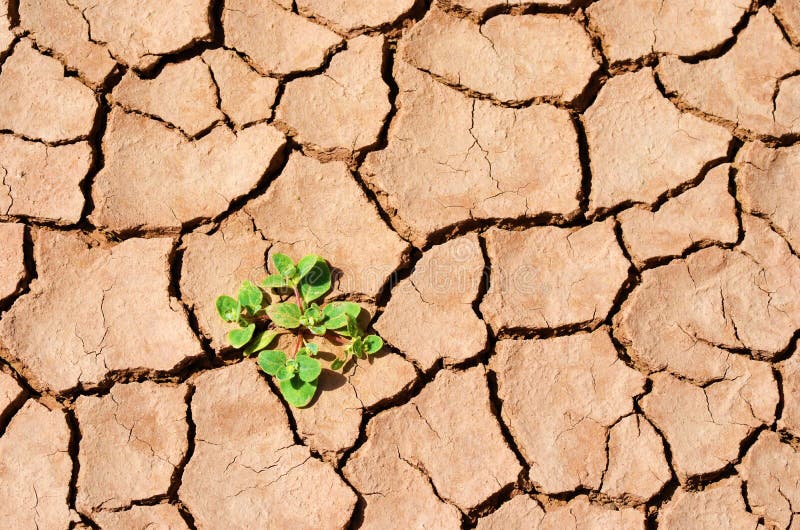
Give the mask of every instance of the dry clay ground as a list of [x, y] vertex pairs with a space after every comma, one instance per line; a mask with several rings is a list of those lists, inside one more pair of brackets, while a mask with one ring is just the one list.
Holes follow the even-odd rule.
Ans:
[[[0, 458], [0, 527], [5, 529], [296, 528], [798, 529], [800, 518], [800, 272], [800, 6], [797, 0], [609, 0], [566, 2], [363, 0], [0, 0]], [[371, 363], [360, 362], [342, 375], [325, 371], [318, 400], [304, 410], [290, 409], [256, 365], [228, 349], [212, 301], [246, 278], [263, 278], [265, 255], [321, 253], [339, 270], [333, 296], [369, 305], [388, 348]]]

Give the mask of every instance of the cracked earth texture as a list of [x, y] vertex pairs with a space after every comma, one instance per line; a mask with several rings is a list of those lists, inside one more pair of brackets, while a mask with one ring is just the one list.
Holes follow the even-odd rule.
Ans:
[[[799, 0], [0, 0], [0, 529], [395, 529], [800, 529], [800, 25]], [[332, 298], [356, 300], [368, 308], [387, 347], [343, 374], [325, 370], [312, 407], [293, 410], [255, 364], [229, 349], [213, 301], [245, 279], [261, 280], [271, 254], [323, 254], [335, 269]]]

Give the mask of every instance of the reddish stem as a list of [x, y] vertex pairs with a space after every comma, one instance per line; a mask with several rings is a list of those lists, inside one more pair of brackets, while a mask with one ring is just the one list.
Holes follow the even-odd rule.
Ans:
[[295, 346], [294, 356], [296, 357], [297, 354], [302, 344], [304, 339], [303, 335], [304, 335], [302, 331], [300, 331], [297, 336], [297, 338]]
[[331, 332], [326, 332], [325, 337], [325, 338], [334, 343], [338, 345], [342, 345], [347, 343], [347, 340]]
[[304, 310], [302, 299], [298, 289], [296, 285], [293, 287], [294, 293], [294, 295], [296, 299], [296, 303], [302, 313]]

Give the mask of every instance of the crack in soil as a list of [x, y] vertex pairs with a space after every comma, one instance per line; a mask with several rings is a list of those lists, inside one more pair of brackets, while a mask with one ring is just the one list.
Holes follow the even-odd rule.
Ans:
[[[736, 168], [730, 169], [729, 190], [735, 201], [739, 236], [735, 245], [699, 240], [679, 255], [651, 259], [637, 270], [628, 251], [619, 222], [615, 221], [616, 240], [629, 264], [628, 277], [619, 290], [606, 318], [557, 328], [491, 330], [480, 311], [480, 304], [489, 287], [491, 266], [482, 234], [492, 226], [514, 231], [543, 226], [580, 227], [614, 216], [635, 203], [624, 203], [606, 211], [588, 212], [592, 181], [589, 147], [582, 121], [582, 112], [591, 106], [607, 79], [619, 74], [657, 65], [662, 54], [654, 53], [629, 61], [609, 64], [602, 50], [602, 35], [592, 28], [582, 10], [590, 2], [578, 0], [562, 6], [501, 2], [479, 14], [445, 1], [438, 1], [439, 7], [454, 15], [468, 17], [482, 24], [495, 16], [548, 13], [566, 14], [580, 21], [591, 37], [593, 49], [600, 65], [580, 95], [571, 102], [545, 97], [504, 103], [428, 72], [434, 79], [469, 96], [511, 109], [546, 103], [569, 111], [577, 136], [582, 177], [579, 193], [579, 211], [571, 217], [555, 214], [457, 222], [432, 234], [421, 248], [413, 246], [376, 295], [376, 320], [391, 299], [394, 286], [410, 276], [425, 251], [454, 237], [477, 232], [486, 267], [472, 309], [488, 328], [487, 347], [472, 359], [446, 368], [440, 359], [428, 372], [413, 364], [418, 376], [397, 394], [363, 410], [356, 442], [344, 451], [334, 471], [359, 498], [348, 527], [357, 529], [362, 523], [367, 497], [377, 492], [359, 492], [345, 477], [342, 471], [350, 456], [367, 442], [366, 428], [372, 418], [388, 410], [409, 404], [443, 369], [458, 371], [488, 363], [500, 338], [540, 339], [563, 336], [607, 326], [621, 362], [641, 371], [614, 334], [613, 320], [628, 297], [640, 285], [642, 272], [682, 259], [710, 245], [736, 249], [744, 238], [743, 211], [735, 181]], [[291, 152], [298, 151], [321, 160], [331, 157], [291, 138], [274, 158], [258, 183], [247, 193], [230, 201], [228, 208], [212, 218], [192, 220], [180, 229], [169, 258], [170, 294], [179, 302], [191, 329], [200, 342], [205, 355], [167, 372], [129, 370], [109, 373], [105, 380], [92, 388], [81, 388], [67, 397], [36, 392], [22, 376], [13, 372], [25, 390], [0, 419], [0, 435], [28, 397], [41, 398], [65, 409], [70, 430], [69, 454], [73, 462], [67, 504], [75, 511], [81, 431], [72, 406], [77, 395], [105, 395], [115, 384], [136, 381], [183, 382], [202, 372], [242, 360], [224, 352], [217, 356], [200, 330], [194, 310], [184, 303], [180, 290], [184, 234], [201, 229], [212, 235], [225, 220], [264, 193], [283, 170]], [[279, 76], [278, 90], [268, 123], [272, 123], [287, 83], [294, 79], [324, 74], [334, 56], [346, 48], [346, 39], [362, 34], [386, 36], [381, 76], [389, 87], [390, 109], [375, 143], [348, 155], [347, 160], [353, 177], [388, 228], [409, 243], [409, 229], [387, 202], [385, 192], [365, 181], [359, 171], [368, 153], [387, 148], [388, 132], [397, 113], [396, 99], [400, 89], [392, 76], [397, 42], [406, 28], [421, 20], [432, 7], [431, 0], [418, 0], [394, 22], [344, 31], [322, 17], [300, 13], [294, 1], [290, 10], [341, 35], [345, 40], [327, 50], [321, 67]], [[30, 290], [30, 283], [37, 278], [31, 228], [75, 229], [110, 241], [164, 235], [157, 231], [133, 231], [120, 234], [103, 234], [87, 220], [94, 207], [91, 195], [95, 177], [104, 166], [102, 143], [110, 106], [105, 98], [121, 80], [126, 68], [120, 66], [97, 91], [100, 105], [90, 135], [49, 144], [8, 131], [0, 132], [47, 145], [64, 145], [88, 140], [93, 152], [91, 167], [80, 184], [85, 200], [79, 223], [65, 226], [24, 216], [13, 216], [26, 225], [24, 242], [25, 276], [12, 295], [0, 303], [0, 316]], [[545, 495], [536, 491], [527, 479], [530, 468], [502, 416], [503, 401], [498, 398], [496, 373], [487, 369], [490, 407], [503, 438], [522, 468], [515, 483], [500, 489], [468, 514], [459, 509], [464, 527], [474, 527], [479, 518], [492, 513], [517, 494], [530, 494], [547, 506], [588, 494], [596, 502], [627, 506], [631, 501], [605, 498], [596, 491], [578, 490], [560, 495]], [[654, 202], [643, 206], [656, 213], [668, 200], [700, 184], [710, 170], [721, 164], [733, 162], [742, 142], [760, 138], [771, 146], [789, 146], [800, 142], [800, 135], [790, 134], [777, 137], [757, 135], [728, 120], [709, 115], [686, 104], [677, 93], [668, 92], [655, 74], [658, 91], [681, 111], [726, 127], [734, 136], [726, 157], [707, 161], [697, 176], [661, 194]], [[738, 456], [720, 471], [695, 477], [685, 486], [690, 490], [701, 489], [735, 474], [737, 466], [763, 430], [776, 431], [784, 409], [783, 379], [775, 365], [795, 353], [800, 333], [798, 329], [786, 349], [770, 359], [779, 394], [773, 425], [757, 427], [742, 440]], [[224, 29], [221, 22], [223, 0], [209, 2], [210, 37], [197, 38], [178, 51], [160, 56], [156, 67], [141, 75], [146, 78], [156, 77], [166, 64], [188, 60], [208, 49], [224, 47]], [[186, 398], [189, 447], [182, 461], [175, 467], [167, 494], [134, 502], [135, 506], [166, 502], [175, 505], [189, 528], [196, 528], [194, 517], [178, 497], [183, 471], [193, 454], [196, 441], [191, 405], [195, 387], [189, 383]], [[643, 393], [634, 397], [634, 411], [652, 425], [661, 440], [671, 477], [658, 493], [641, 506], [646, 515], [646, 528], [656, 528], [658, 513], [679, 487], [668, 438], [645, 416], [639, 402], [653, 387], [649, 378]], [[733, 29], [732, 36], [716, 46], [680, 60], [691, 64], [724, 56], [736, 44], [738, 37], [764, 2], [753, 2]], [[305, 446], [292, 411], [271, 379], [264, 377], [271, 390], [283, 404], [295, 444]], [[428, 471], [403, 458], [398, 450], [398, 456], [424, 476], [440, 501], [454, 505], [440, 496]], [[9, 3], [11, 27], [19, 27], [18, 1]], [[798, 449], [800, 438], [781, 430], [782, 439]], [[768, 222], [772, 230], [788, 243], [790, 239], [764, 215], [754, 214]], [[98, 527], [86, 514], [77, 514], [84, 526]], [[24, 33], [19, 31], [7, 54], [0, 58], [1, 65]], [[256, 72], [253, 62], [245, 53], [234, 50]], [[731, 352], [758, 358], [754, 353], [744, 349]], [[790, 41], [782, 21], [776, 20], [786, 40]], [[608, 439], [613, 425], [607, 428], [605, 450], [608, 458]], [[215, 78], [217, 108], [222, 103]], [[321, 456], [311, 449], [311, 457], [323, 462]], [[388, 348], [413, 363], [404, 353]], [[81, 77], [67, 68], [66, 75]], [[743, 497], [747, 503], [746, 486], [743, 482]], [[798, 258], [797, 250], [788, 245], [793, 255]], [[46, 55], [58, 55], [36, 47]], [[233, 128], [227, 115], [224, 124]], [[776, 81], [776, 95], [781, 80]]]

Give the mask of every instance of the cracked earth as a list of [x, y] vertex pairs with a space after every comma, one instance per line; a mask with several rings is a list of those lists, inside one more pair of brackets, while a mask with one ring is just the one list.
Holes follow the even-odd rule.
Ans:
[[[800, 523], [800, 112], [800, 3], [796, 0], [533, 0], [0, 0], [0, 529], [430, 528], [534, 529], [799, 529]], [[324, 371], [312, 407], [291, 409], [256, 364], [230, 350], [212, 301], [244, 279], [261, 280], [267, 259], [275, 252], [324, 255], [336, 270], [332, 298], [357, 300], [369, 308], [386, 348], [343, 374]]]

